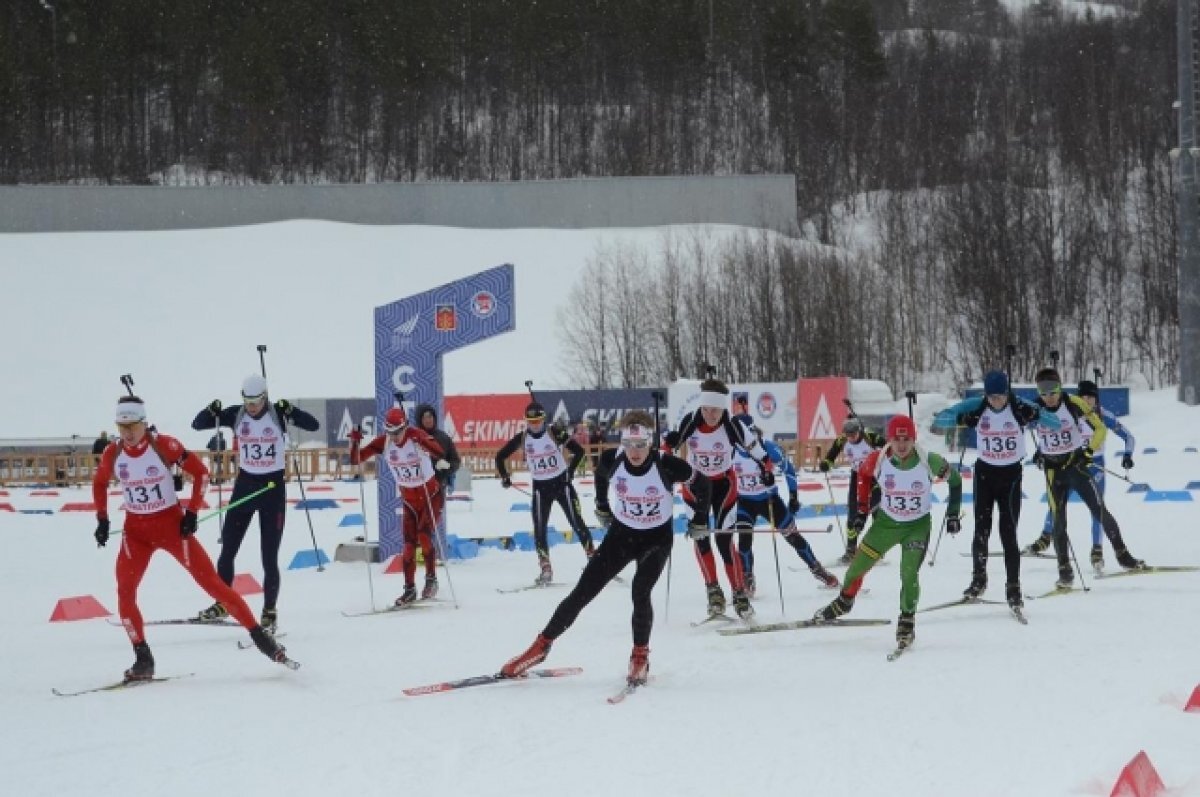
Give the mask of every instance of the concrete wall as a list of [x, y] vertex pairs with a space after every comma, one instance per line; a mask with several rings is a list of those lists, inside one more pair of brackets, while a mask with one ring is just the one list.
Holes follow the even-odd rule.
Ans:
[[292, 185], [181, 187], [110, 187], [32, 186], [0, 187], [0, 233], [24, 233], [215, 228], [300, 219], [383, 225], [415, 224], [476, 228], [586, 228], [654, 226], [689, 223], [723, 223], [790, 231], [796, 223], [795, 179], [788, 175], [758, 176], [617, 178], [483, 183], [405, 183], [354, 185]]

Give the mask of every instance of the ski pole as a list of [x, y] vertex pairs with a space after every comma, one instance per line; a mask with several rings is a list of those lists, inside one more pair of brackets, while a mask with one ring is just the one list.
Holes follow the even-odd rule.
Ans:
[[[433, 539], [437, 553], [445, 564], [445, 574], [455, 609], [459, 608], [455, 590], [453, 586], [449, 563], [445, 548], [437, 533], [437, 520], [433, 513], [432, 501], [427, 482], [423, 486], [426, 499], [426, 507], [430, 522], [430, 535]], [[436, 562], [434, 571], [436, 575]]]
[[[221, 515], [238, 506], [243, 504], [275, 487], [275, 483], [271, 480], [267, 485], [260, 489], [201, 517], [197, 521], [198, 524]], [[109, 532], [114, 535], [123, 533], [125, 529], [120, 529]]]
[[781, 609], [781, 615], [786, 616], [786, 613], [779, 558], [777, 540], [778, 535], [775, 522], [774, 511], [774, 500], [768, 500], [768, 517], [771, 527], [771, 536], [779, 594]]
[[1125, 475], [1116, 472], [1106, 467], [1102, 468], [1106, 474], [1107, 473], [1132, 485], [1138, 484], [1134, 482]]
[[[929, 566], [934, 567], [937, 553], [940, 548], [940, 543], [944, 534], [949, 512], [949, 505], [944, 514], [935, 546], [929, 561]], [[961, 475], [962, 464], [965, 457], [965, 445], [960, 454], [959, 462], [957, 468]]]
[[824, 472], [824, 477], [830, 497], [830, 504], [834, 509], [834, 515], [838, 530], [843, 542], [844, 549], [848, 544], [845, 532], [840, 521], [840, 517], [837, 512], [836, 499], [832, 487], [828, 472]]
[[371, 554], [369, 543], [369, 527], [367, 523], [367, 512], [365, 504], [365, 467], [360, 457], [358, 468], [360, 499], [360, 506], [362, 513], [364, 530], [363, 534], [364, 550], [364, 561], [366, 565], [370, 599], [371, 610], [375, 611], [376, 606], [374, 596]]
[[1073, 544], [1069, 536], [1068, 537], [1064, 531], [1063, 533], [1066, 537], [1069, 550], [1076, 569], [1078, 571], [1080, 580], [1081, 587], [1084, 592], [1089, 592], [1090, 588], [1086, 584], [1083, 574], [1083, 571], [1078, 561]]

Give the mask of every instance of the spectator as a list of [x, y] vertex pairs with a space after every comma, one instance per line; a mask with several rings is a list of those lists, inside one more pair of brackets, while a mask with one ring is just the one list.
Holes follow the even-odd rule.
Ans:
[[213, 472], [213, 484], [221, 484], [224, 480], [223, 470], [224, 458], [220, 453], [226, 451], [228, 447], [222, 431], [219, 429], [210, 439], [206, 445], [207, 450], [211, 451], [214, 455], [213, 460], [215, 464]]
[[599, 459], [605, 438], [604, 428], [601, 423], [591, 427], [589, 438], [589, 442], [590, 456], [594, 473], [598, 468]]
[[98, 437], [93, 443], [91, 451], [92, 455], [97, 456], [101, 455], [109, 444], [110, 441], [106, 431], [101, 431]]
[[[453, 492], [457, 472], [461, 465], [461, 459], [452, 440], [448, 434], [437, 427], [438, 420], [436, 412], [433, 406], [428, 404], [421, 404], [416, 407], [416, 414], [420, 428], [433, 438], [441, 447], [445, 456], [435, 465], [437, 479], [446, 494]], [[447, 467], [442, 467], [442, 460], [446, 463]]]
[[[586, 421], [581, 421], [574, 426], [573, 436], [574, 440], [588, 453], [591, 443], [591, 435], [589, 429], [589, 423]], [[586, 473], [588, 457], [586, 456], [579, 460], [579, 464], [577, 468], [577, 475], [583, 476]]]

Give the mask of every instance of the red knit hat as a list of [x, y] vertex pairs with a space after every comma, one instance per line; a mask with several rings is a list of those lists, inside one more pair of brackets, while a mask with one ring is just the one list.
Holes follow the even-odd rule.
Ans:
[[905, 415], [896, 415], [891, 418], [887, 426], [887, 437], [889, 440], [903, 437], [915, 441], [917, 437], [916, 427], [912, 419]]
[[407, 418], [406, 413], [402, 407], [393, 407], [385, 413], [384, 424], [385, 430], [389, 433], [395, 433], [403, 430], [407, 425]]

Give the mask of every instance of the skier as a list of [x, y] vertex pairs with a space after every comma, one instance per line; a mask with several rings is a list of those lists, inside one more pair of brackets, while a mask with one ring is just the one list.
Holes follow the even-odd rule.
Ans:
[[[1054, 368], [1043, 368], [1036, 376], [1038, 403], [1059, 418], [1061, 425], [1058, 430], [1038, 429], [1037, 444], [1046, 478], [1048, 500], [1053, 516], [1052, 537], [1060, 574], [1055, 586], [1060, 589], [1071, 589], [1074, 579], [1067, 530], [1067, 497], [1073, 489], [1088, 507], [1094, 522], [1098, 522], [1111, 543], [1119, 565], [1129, 570], [1145, 568], [1145, 563], [1130, 554], [1123, 540], [1118, 523], [1105, 506], [1097, 486], [1088, 472], [1097, 451], [1103, 450], [1106, 434], [1105, 423], [1083, 398], [1063, 394], [1060, 376]], [[1035, 553], [1045, 549], [1042, 537], [1029, 547]], [[1093, 432], [1087, 442], [1081, 430], [1086, 423]]]
[[[1099, 389], [1095, 382], [1088, 380], [1079, 381], [1077, 393], [1100, 417], [1106, 428], [1116, 433], [1124, 443], [1121, 465], [1127, 471], [1134, 467], [1133, 454], [1136, 443], [1134, 436], [1111, 411], [1099, 406]], [[1093, 445], [1094, 457], [1088, 471], [1103, 500], [1106, 484], [1104, 450]], [[1090, 563], [1098, 571], [1103, 570], [1102, 524], [1093, 517], [1092, 528], [1092, 546], [1090, 554]], [[1049, 547], [1052, 540], [1053, 514], [1048, 508], [1041, 537], [1025, 549], [1029, 554], [1037, 554]], [[1092, 427], [1085, 423], [1080, 426], [1086, 445], [1091, 442]]]
[[524, 410], [526, 428], [513, 436], [496, 454], [495, 463], [502, 486], [507, 489], [513, 485], [505, 461], [519, 449], [523, 449], [524, 457], [532, 479], [532, 493], [531, 511], [535, 546], [540, 569], [535, 585], [549, 585], [553, 577], [547, 537], [547, 524], [551, 510], [556, 502], [563, 510], [571, 527], [589, 558], [595, 550], [590, 531], [582, 516], [580, 501], [571, 478], [584, 454], [583, 448], [564, 431], [551, 432], [547, 429], [545, 408], [536, 401], [531, 401]]
[[847, 494], [847, 534], [846, 549], [838, 563], [849, 564], [854, 558], [858, 543], [858, 529], [862, 528], [861, 524], [856, 525], [854, 521], [858, 513], [857, 487], [859, 482], [859, 469], [862, 463], [871, 452], [885, 446], [886, 440], [874, 431], [865, 429], [860, 419], [856, 417], [850, 417], [843, 424], [843, 432], [831, 445], [826, 455], [817, 465], [821, 473], [828, 473], [832, 468], [839, 455], [844, 452], [850, 464], [850, 476]]
[[[637, 563], [632, 583], [632, 624], [633, 646], [627, 678], [629, 686], [645, 684], [649, 669], [649, 643], [653, 620], [652, 592], [668, 560], [673, 542], [672, 502], [674, 485], [682, 484], [691, 492], [699, 510], [695, 518], [706, 519], [710, 490], [709, 479], [682, 459], [652, 451], [653, 419], [646, 411], [633, 410], [621, 418], [621, 450], [605, 450], [595, 474], [596, 499], [595, 514], [609, 530], [571, 593], [560, 603], [548, 623], [529, 648], [503, 665], [499, 673], [503, 678], [518, 678], [545, 659], [553, 642], [572, 625], [580, 613], [629, 562]], [[688, 534], [707, 536], [710, 532], [706, 523], [695, 521]]]
[[[256, 620], [244, 599], [220, 578], [206, 550], [193, 539], [197, 526], [197, 512], [202, 505], [209, 473], [201, 460], [187, 451], [177, 439], [148, 430], [144, 402], [136, 396], [123, 396], [117, 402], [115, 419], [120, 437], [105, 448], [93, 478], [93, 498], [97, 511], [97, 527], [93, 535], [99, 547], [105, 547], [111, 532], [108, 510], [108, 483], [115, 477], [121, 485], [126, 518], [116, 568], [119, 616], [135, 650], [135, 663], [123, 673], [126, 681], [152, 680], [156, 664], [144, 635], [144, 621], [137, 602], [137, 590], [154, 552], [163, 549], [174, 557], [206, 592], [227, 609], [249, 633], [257, 649], [278, 663], [287, 661], [286, 652]], [[181, 507], [169, 469], [177, 463], [191, 477], [193, 488], [185, 509]]]
[[437, 472], [449, 470], [449, 464], [439, 443], [424, 430], [409, 426], [406, 411], [401, 407], [393, 407], [386, 412], [384, 419], [385, 434], [377, 436], [361, 450], [362, 432], [357, 426], [350, 433], [350, 465], [357, 465], [373, 456], [379, 456], [393, 474], [398, 494], [402, 502], [402, 530], [404, 545], [401, 556], [405, 583], [403, 592], [394, 602], [394, 606], [405, 606], [418, 600], [415, 584], [417, 546], [421, 547], [426, 577], [420, 599], [428, 600], [436, 597], [439, 587], [436, 570], [437, 558], [434, 543], [438, 519], [444, 508], [444, 497], [437, 480]]
[[975, 530], [972, 545], [973, 578], [962, 595], [969, 600], [979, 599], [986, 589], [988, 545], [992, 529], [993, 505], [999, 510], [999, 535], [1004, 554], [1006, 577], [1005, 593], [1008, 604], [1015, 609], [1023, 607], [1020, 579], [1020, 549], [1016, 533], [1021, 510], [1023, 461], [1026, 454], [1024, 432], [1025, 427], [1040, 425], [1056, 430], [1061, 423], [1055, 416], [1012, 394], [1006, 373], [993, 369], [983, 377], [984, 397], [968, 398], [939, 413], [938, 422], [943, 426], [976, 428], [978, 453], [974, 468], [974, 516]]
[[[800, 509], [795, 468], [779, 446], [772, 441], [766, 440], [757, 426], [749, 425], [750, 429], [778, 470], [782, 471], [790, 492], [790, 497], [786, 507], [775, 484], [767, 488], [762, 482], [760, 465], [742, 449], [735, 450], [733, 467], [737, 477], [737, 519], [734, 528], [738, 530], [738, 549], [742, 560], [745, 588], [749, 597], [753, 598], [756, 591], [756, 580], [754, 575], [753, 528], [759, 518], [766, 519], [774, 528], [782, 531], [784, 539], [793, 547], [818, 581], [830, 588], [838, 586], [838, 580], [824, 568], [816, 558], [809, 543], [795, 528], [795, 515]], [[747, 424], [752, 424], [752, 417], [739, 415], [735, 419]]]
[[[671, 452], [686, 444], [688, 462], [712, 481], [711, 510], [717, 548], [722, 558], [730, 584], [734, 608], [740, 618], [749, 619], [755, 614], [746, 591], [741, 557], [732, 553], [732, 530], [735, 522], [738, 496], [737, 473], [733, 470], [732, 455], [737, 448], [743, 449], [759, 467], [759, 479], [766, 488], [774, 484], [773, 466], [766, 452], [744, 423], [731, 418], [729, 388], [721, 381], [710, 377], [700, 384], [699, 410], [684, 415], [677, 431], [667, 432], [663, 441]], [[696, 540], [696, 555], [707, 592], [709, 616], [723, 615], [726, 605], [725, 596], [719, 584], [710, 540], [706, 536]], [[700, 512], [707, 509], [684, 487], [683, 498], [692, 510], [692, 519], [698, 524], [707, 522], [709, 516]]]
[[[254, 513], [258, 514], [261, 558], [264, 573], [261, 624], [272, 634], [277, 630], [277, 602], [281, 581], [278, 558], [285, 524], [287, 503], [285, 486], [287, 433], [288, 423], [307, 431], [316, 431], [321, 426], [315, 417], [285, 400], [270, 403], [266, 380], [260, 375], [250, 375], [243, 380], [241, 390], [242, 404], [224, 408], [220, 399], [214, 400], [197, 414], [191, 426], [196, 431], [229, 427], [235, 432], [238, 470], [230, 498], [231, 504], [273, 483], [274, 487], [228, 511], [221, 534], [221, 550], [216, 567], [225, 584], [233, 583], [236, 558]], [[219, 601], [198, 613], [198, 620], [215, 620], [227, 616], [226, 607]]]
[[813, 617], [818, 622], [832, 621], [851, 610], [867, 572], [894, 545], [902, 547], [900, 611], [896, 635], [898, 648], [908, 648], [915, 640], [915, 614], [920, 596], [919, 569], [925, 557], [931, 532], [931, 507], [932, 485], [935, 478], [946, 478], [949, 485], [946, 531], [953, 535], [961, 530], [960, 511], [962, 492], [962, 477], [940, 454], [922, 451], [916, 444], [917, 433], [914, 422], [908, 416], [896, 415], [888, 422], [886, 446], [869, 454], [860, 467], [857, 495], [859, 512], [853, 521], [861, 532], [868, 512], [872, 513], [871, 525], [846, 573], [840, 594]]

